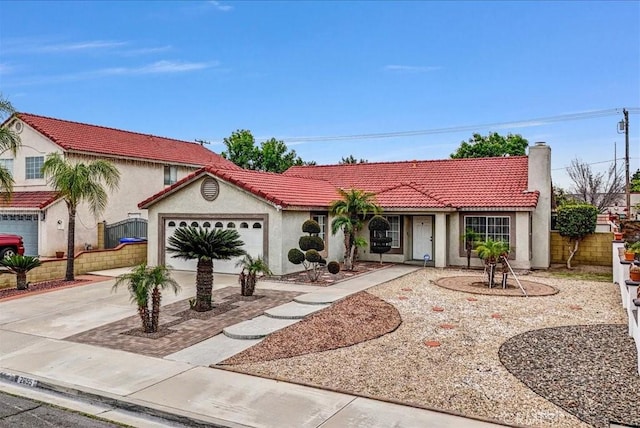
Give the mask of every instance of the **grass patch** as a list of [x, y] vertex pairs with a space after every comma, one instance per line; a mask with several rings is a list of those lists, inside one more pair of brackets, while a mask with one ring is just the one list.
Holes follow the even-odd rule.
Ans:
[[577, 272], [550, 272], [550, 275], [556, 277], [577, 280], [593, 281], [602, 282], [613, 282], [613, 275], [610, 273], [599, 273]]

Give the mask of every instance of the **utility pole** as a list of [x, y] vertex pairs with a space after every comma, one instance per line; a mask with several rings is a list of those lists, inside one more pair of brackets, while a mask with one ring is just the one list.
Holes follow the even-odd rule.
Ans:
[[629, 117], [627, 109], [623, 109], [623, 120], [619, 124], [619, 130], [624, 131], [625, 135], [625, 174], [626, 184], [625, 188], [626, 200], [626, 218], [629, 219], [631, 214], [630, 191], [630, 182], [629, 159]]

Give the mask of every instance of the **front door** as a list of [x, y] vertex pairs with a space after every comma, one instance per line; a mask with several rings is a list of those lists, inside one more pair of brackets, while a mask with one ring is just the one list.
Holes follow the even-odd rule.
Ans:
[[413, 260], [424, 260], [427, 255], [430, 262], [434, 259], [433, 250], [432, 218], [432, 217], [430, 216], [413, 216]]

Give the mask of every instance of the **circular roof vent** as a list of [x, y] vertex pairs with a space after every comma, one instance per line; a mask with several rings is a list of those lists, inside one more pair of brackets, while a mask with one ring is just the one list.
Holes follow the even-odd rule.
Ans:
[[23, 123], [19, 121], [16, 121], [13, 126], [16, 133], [20, 134], [23, 130]]
[[212, 201], [216, 199], [219, 193], [219, 186], [218, 182], [214, 179], [209, 177], [203, 180], [201, 186], [201, 194], [206, 201]]

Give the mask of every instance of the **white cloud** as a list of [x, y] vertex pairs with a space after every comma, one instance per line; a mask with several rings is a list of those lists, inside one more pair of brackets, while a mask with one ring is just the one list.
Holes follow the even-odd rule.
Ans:
[[3, 41], [3, 54], [22, 54], [45, 53], [56, 54], [54, 53], [81, 52], [101, 50], [106, 50], [124, 46], [129, 42], [117, 41], [109, 41], [99, 40], [76, 42], [57, 43], [50, 40], [46, 40], [29, 38], [23, 38], [21, 39], [11, 39]]
[[124, 56], [136, 56], [147, 55], [164, 52], [168, 51], [172, 49], [172, 45], [167, 45], [163, 46], [146, 48], [133, 49], [124, 51], [121, 54]]
[[214, 0], [210, 0], [208, 3], [214, 7], [216, 9], [223, 12], [227, 12], [233, 9], [233, 7], [229, 5], [222, 4], [221, 2]]
[[421, 73], [435, 71], [440, 69], [443, 67], [435, 66], [420, 66], [398, 65], [386, 65], [384, 68], [385, 71], [405, 73]]
[[121, 67], [104, 69], [96, 71], [98, 74], [115, 75], [131, 75], [154, 74], [158, 74], [177, 73], [193, 71], [210, 68], [218, 64], [215, 62], [208, 63], [202, 62], [177, 62], [164, 60], [138, 67]]

